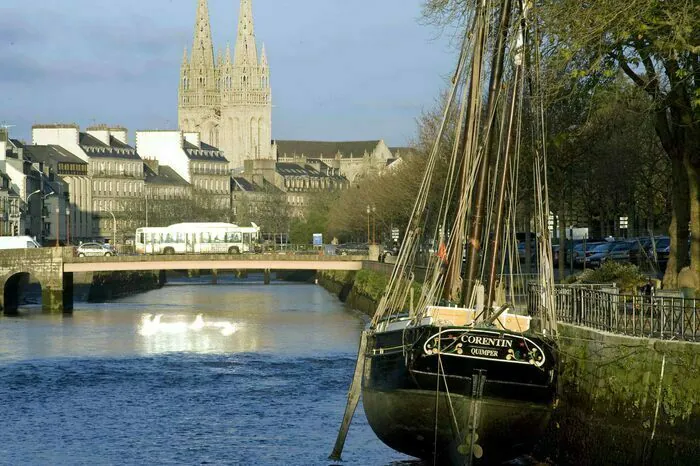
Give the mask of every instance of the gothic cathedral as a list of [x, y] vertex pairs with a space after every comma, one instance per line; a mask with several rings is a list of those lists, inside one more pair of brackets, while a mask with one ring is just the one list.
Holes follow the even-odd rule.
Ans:
[[230, 47], [226, 47], [225, 56], [219, 51], [215, 61], [207, 0], [198, 0], [198, 5], [193, 44], [190, 58], [185, 50], [181, 71], [179, 90], [178, 120], [180, 129], [187, 132], [199, 132], [202, 141], [223, 151], [231, 169], [242, 168], [246, 159], [274, 159], [271, 140], [271, 120], [272, 114], [271, 91], [269, 83], [269, 69], [264, 45], [259, 59], [255, 40], [252, 10], [252, 0], [241, 0], [239, 16], [238, 33], [232, 61]]

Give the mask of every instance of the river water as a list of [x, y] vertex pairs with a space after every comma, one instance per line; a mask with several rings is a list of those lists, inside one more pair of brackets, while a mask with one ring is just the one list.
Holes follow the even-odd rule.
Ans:
[[[43, 315], [38, 305], [22, 309], [19, 317], [0, 317], [0, 419], [3, 434], [0, 443], [0, 465], [69, 464], [159, 465], [164, 464], [331, 465], [327, 457], [335, 441], [355, 363], [357, 347], [365, 319], [318, 285], [277, 282], [265, 287], [260, 276], [246, 280], [220, 276], [218, 285], [209, 285], [206, 279], [172, 281], [161, 289], [102, 304], [77, 302], [72, 316]], [[414, 465], [421, 464], [387, 448], [374, 436], [359, 405], [344, 450], [343, 465]]]

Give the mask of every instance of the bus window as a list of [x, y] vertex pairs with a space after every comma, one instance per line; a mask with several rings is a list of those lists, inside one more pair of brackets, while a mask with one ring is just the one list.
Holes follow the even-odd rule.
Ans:
[[145, 242], [145, 234], [142, 232], [140, 232], [139, 237], [139, 243], [142, 244]]
[[221, 243], [225, 242], [225, 234], [224, 232], [216, 231], [213, 235], [213, 242], [216, 243]]
[[249, 233], [243, 233], [243, 243], [246, 244], [250, 244], [251, 240], [251, 234]]
[[202, 232], [200, 236], [200, 242], [203, 243], [209, 243], [211, 242], [210, 237], [210, 232]]
[[176, 242], [179, 243], [184, 243], [184, 233], [180, 232], [177, 232], [176, 237]]
[[165, 238], [165, 242], [168, 243], [172, 243], [174, 241], [172, 233], [168, 232], [170, 233], [166, 233]]

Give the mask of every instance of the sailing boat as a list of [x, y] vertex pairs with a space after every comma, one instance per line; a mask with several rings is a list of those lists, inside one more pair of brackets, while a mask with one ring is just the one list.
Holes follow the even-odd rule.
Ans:
[[[331, 459], [338, 459], [361, 389], [367, 420], [378, 437], [392, 449], [438, 464], [498, 463], [529, 451], [540, 438], [557, 401], [557, 366], [556, 321], [553, 315], [553, 284], [551, 246], [547, 222], [546, 150], [543, 142], [532, 146], [535, 222], [538, 240], [538, 301], [540, 308], [536, 316], [524, 315], [499, 278], [519, 267], [515, 237], [515, 212], [518, 202], [518, 175], [524, 140], [543, 140], [542, 105], [537, 102], [539, 82], [530, 64], [539, 60], [528, 55], [526, 45], [536, 43], [536, 34], [529, 34], [528, 5], [519, 0], [478, 0], [471, 15], [439, 130], [397, 262], [371, 323], [362, 335], [358, 360], [343, 423]], [[447, 148], [450, 157], [439, 212], [428, 208], [428, 198], [435, 181], [434, 172], [451, 117], [457, 117], [455, 141]], [[429, 258], [423, 283], [416, 283], [416, 261], [427, 238], [440, 245], [436, 254]]]

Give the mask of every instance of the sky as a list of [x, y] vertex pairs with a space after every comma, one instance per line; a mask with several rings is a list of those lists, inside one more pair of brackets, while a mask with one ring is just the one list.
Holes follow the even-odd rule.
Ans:
[[[408, 145], [415, 138], [420, 112], [433, 109], [454, 68], [457, 54], [453, 31], [435, 28], [421, 19], [422, 0], [252, 0], [258, 50], [264, 42], [271, 70], [273, 106], [272, 139], [331, 140], [365, 140], [382, 139], [390, 146]], [[30, 142], [32, 124], [76, 123], [83, 127], [102, 123], [128, 127], [132, 141], [135, 130], [176, 128], [179, 73], [184, 47], [191, 48], [197, 0], [1, 0], [0, 5], [0, 124], [12, 125], [10, 135]], [[215, 50], [235, 44], [239, 0], [208, 0]]]

